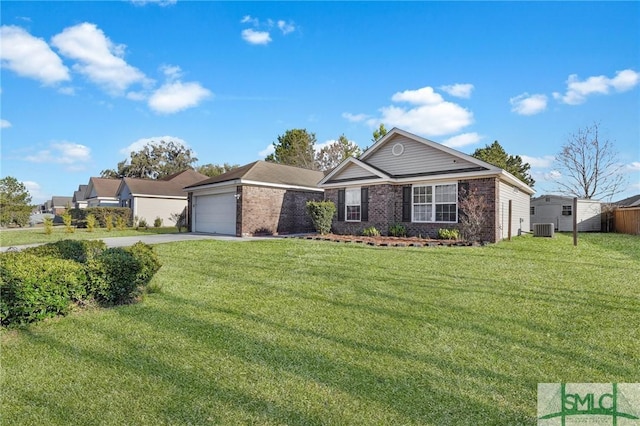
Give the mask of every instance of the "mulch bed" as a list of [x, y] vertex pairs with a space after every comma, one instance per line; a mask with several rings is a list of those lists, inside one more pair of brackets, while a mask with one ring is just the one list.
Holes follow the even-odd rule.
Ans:
[[364, 244], [373, 246], [390, 247], [413, 247], [462, 246], [478, 246], [482, 244], [458, 240], [447, 240], [429, 239], [413, 237], [394, 237], [386, 236], [370, 237], [350, 235], [324, 234], [326, 235], [313, 234], [309, 234], [296, 237], [303, 239], [335, 242], [342, 243], [349, 243]]

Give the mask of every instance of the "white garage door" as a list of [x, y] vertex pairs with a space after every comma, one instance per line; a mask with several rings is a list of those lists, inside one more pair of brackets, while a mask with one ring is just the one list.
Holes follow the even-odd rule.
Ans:
[[235, 193], [230, 192], [221, 194], [209, 195], [203, 195], [194, 197], [195, 207], [195, 214], [194, 223], [196, 232], [213, 233], [232, 235], [236, 235], [236, 204]]

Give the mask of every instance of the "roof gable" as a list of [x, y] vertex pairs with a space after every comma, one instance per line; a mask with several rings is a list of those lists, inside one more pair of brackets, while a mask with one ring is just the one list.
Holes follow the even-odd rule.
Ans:
[[87, 198], [107, 197], [111, 198], [115, 198], [122, 179], [101, 178], [97, 177], [91, 177], [88, 185], [87, 192]]

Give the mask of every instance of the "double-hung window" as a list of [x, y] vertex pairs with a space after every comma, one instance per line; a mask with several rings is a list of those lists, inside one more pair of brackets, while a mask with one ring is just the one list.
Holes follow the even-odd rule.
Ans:
[[345, 199], [346, 217], [346, 221], [361, 221], [361, 188], [349, 188], [345, 190]]
[[457, 222], [457, 212], [458, 208], [457, 201], [457, 184], [438, 184], [434, 185], [414, 185], [412, 189], [412, 220], [415, 222]]

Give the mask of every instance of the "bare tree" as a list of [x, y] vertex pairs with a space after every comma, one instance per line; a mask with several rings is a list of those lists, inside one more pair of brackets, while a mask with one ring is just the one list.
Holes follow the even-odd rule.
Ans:
[[477, 187], [470, 190], [461, 187], [460, 194], [460, 199], [459, 206], [461, 213], [460, 220], [462, 237], [469, 241], [473, 242], [482, 240], [482, 231], [486, 228], [488, 213], [490, 209], [485, 197], [478, 194]]
[[624, 189], [625, 177], [621, 172], [624, 165], [619, 161], [612, 142], [607, 139], [601, 139], [599, 132], [599, 124], [595, 123], [572, 134], [556, 158], [557, 169], [563, 177], [557, 183], [561, 193], [587, 199], [598, 198], [598, 199], [609, 198]]

